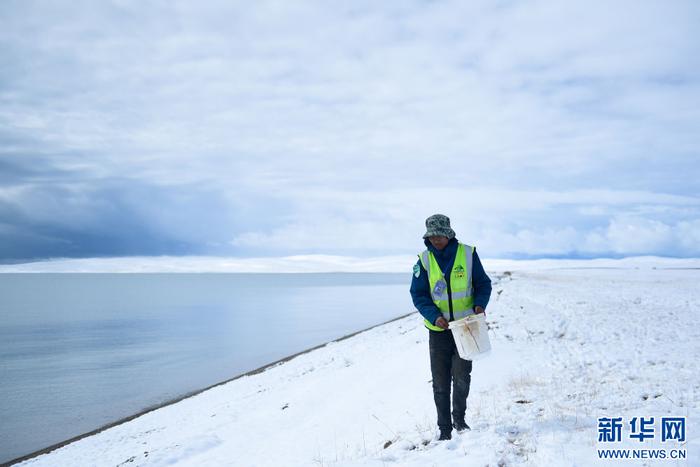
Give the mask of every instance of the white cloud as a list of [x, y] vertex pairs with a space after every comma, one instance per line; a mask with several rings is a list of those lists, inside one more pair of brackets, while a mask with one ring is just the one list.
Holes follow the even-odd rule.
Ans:
[[[268, 246], [279, 251], [413, 250], [426, 216], [441, 211], [451, 214], [460, 232], [494, 254], [550, 255], [601, 252], [694, 254], [700, 185], [696, 160], [700, 139], [696, 128], [700, 115], [700, 43], [694, 39], [700, 12], [695, 2], [425, 2], [326, 4], [315, 2], [174, 2], [161, 4], [124, 1], [108, 3], [50, 4], [6, 3], [0, 6], [0, 97], [0, 160], [22, 169], [0, 178], [0, 185], [22, 187], [22, 194], [5, 199], [7, 223], [11, 212], [50, 230], [50, 225], [88, 229], [125, 215], [157, 235], [206, 246], [213, 254], [248, 253]], [[49, 162], [44, 173], [27, 175], [26, 167]], [[109, 199], [96, 195], [109, 186]]]
[[[683, 221], [689, 216], [700, 218], [698, 198], [642, 192], [623, 192], [600, 190], [560, 192], [500, 190], [484, 190], [416, 189], [412, 190], [353, 192], [307, 190], [287, 193], [296, 209], [289, 215], [289, 222], [282, 222], [272, 229], [246, 230], [231, 240], [233, 245], [251, 250], [262, 247], [264, 251], [326, 251], [330, 249], [352, 254], [372, 254], [408, 252], [422, 248], [423, 220], [431, 214], [439, 212], [449, 215], [459, 240], [474, 244], [489, 257], [528, 256], [584, 256], [642, 254], [679, 256], [700, 254], [699, 247], [687, 239], [698, 235], [696, 221]], [[655, 220], [654, 216], [668, 220]]]
[[646, 219], [626, 218], [618, 218], [612, 220], [607, 230], [607, 239], [611, 243], [610, 248], [614, 251], [619, 251], [623, 253], [631, 253], [641, 251], [647, 251], [649, 248], [670, 247], [673, 237], [673, 231], [671, 227], [663, 223]]

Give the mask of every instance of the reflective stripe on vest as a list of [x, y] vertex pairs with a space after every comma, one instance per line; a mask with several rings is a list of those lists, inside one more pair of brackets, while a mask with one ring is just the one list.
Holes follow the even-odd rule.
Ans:
[[[459, 243], [452, 270], [450, 272], [450, 293], [448, 293], [446, 280], [443, 272], [440, 268], [433, 254], [428, 250], [423, 251], [419, 256], [421, 263], [428, 274], [428, 278], [433, 301], [447, 321], [450, 321], [450, 298], [452, 302], [452, 314], [455, 320], [463, 318], [473, 313], [472, 263], [474, 247]], [[436, 331], [444, 331], [439, 327], [434, 325], [426, 319], [424, 323], [427, 328]]]

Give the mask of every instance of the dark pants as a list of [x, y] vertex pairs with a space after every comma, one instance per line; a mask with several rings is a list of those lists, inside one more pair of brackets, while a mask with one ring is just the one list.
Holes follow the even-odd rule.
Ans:
[[[466, 402], [469, 392], [471, 377], [472, 361], [460, 359], [456, 348], [452, 332], [448, 330], [441, 332], [429, 331], [429, 344], [433, 391], [438, 417], [438, 425], [441, 430], [452, 430], [452, 420], [463, 422], [466, 409]], [[452, 409], [452, 419], [450, 415], [450, 395], [451, 385], [453, 386]]]

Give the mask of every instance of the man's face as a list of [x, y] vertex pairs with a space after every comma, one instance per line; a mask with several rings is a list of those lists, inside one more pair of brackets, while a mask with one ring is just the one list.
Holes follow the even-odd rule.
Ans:
[[432, 246], [439, 250], [443, 250], [447, 245], [449, 241], [448, 237], [442, 236], [430, 236], [432, 237], [428, 237], [429, 242], [433, 245]]

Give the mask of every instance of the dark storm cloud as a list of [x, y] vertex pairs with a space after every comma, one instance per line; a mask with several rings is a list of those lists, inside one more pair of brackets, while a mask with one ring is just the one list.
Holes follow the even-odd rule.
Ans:
[[160, 187], [144, 185], [127, 180], [103, 180], [100, 186], [87, 185], [77, 190], [73, 183], [68, 187], [44, 183], [40, 185], [25, 184], [13, 191], [13, 198], [0, 200], [0, 256], [3, 260], [34, 259], [45, 257], [78, 257], [97, 256], [205, 254], [225, 243], [231, 234], [231, 209], [229, 205], [216, 200], [216, 194], [196, 187]]

